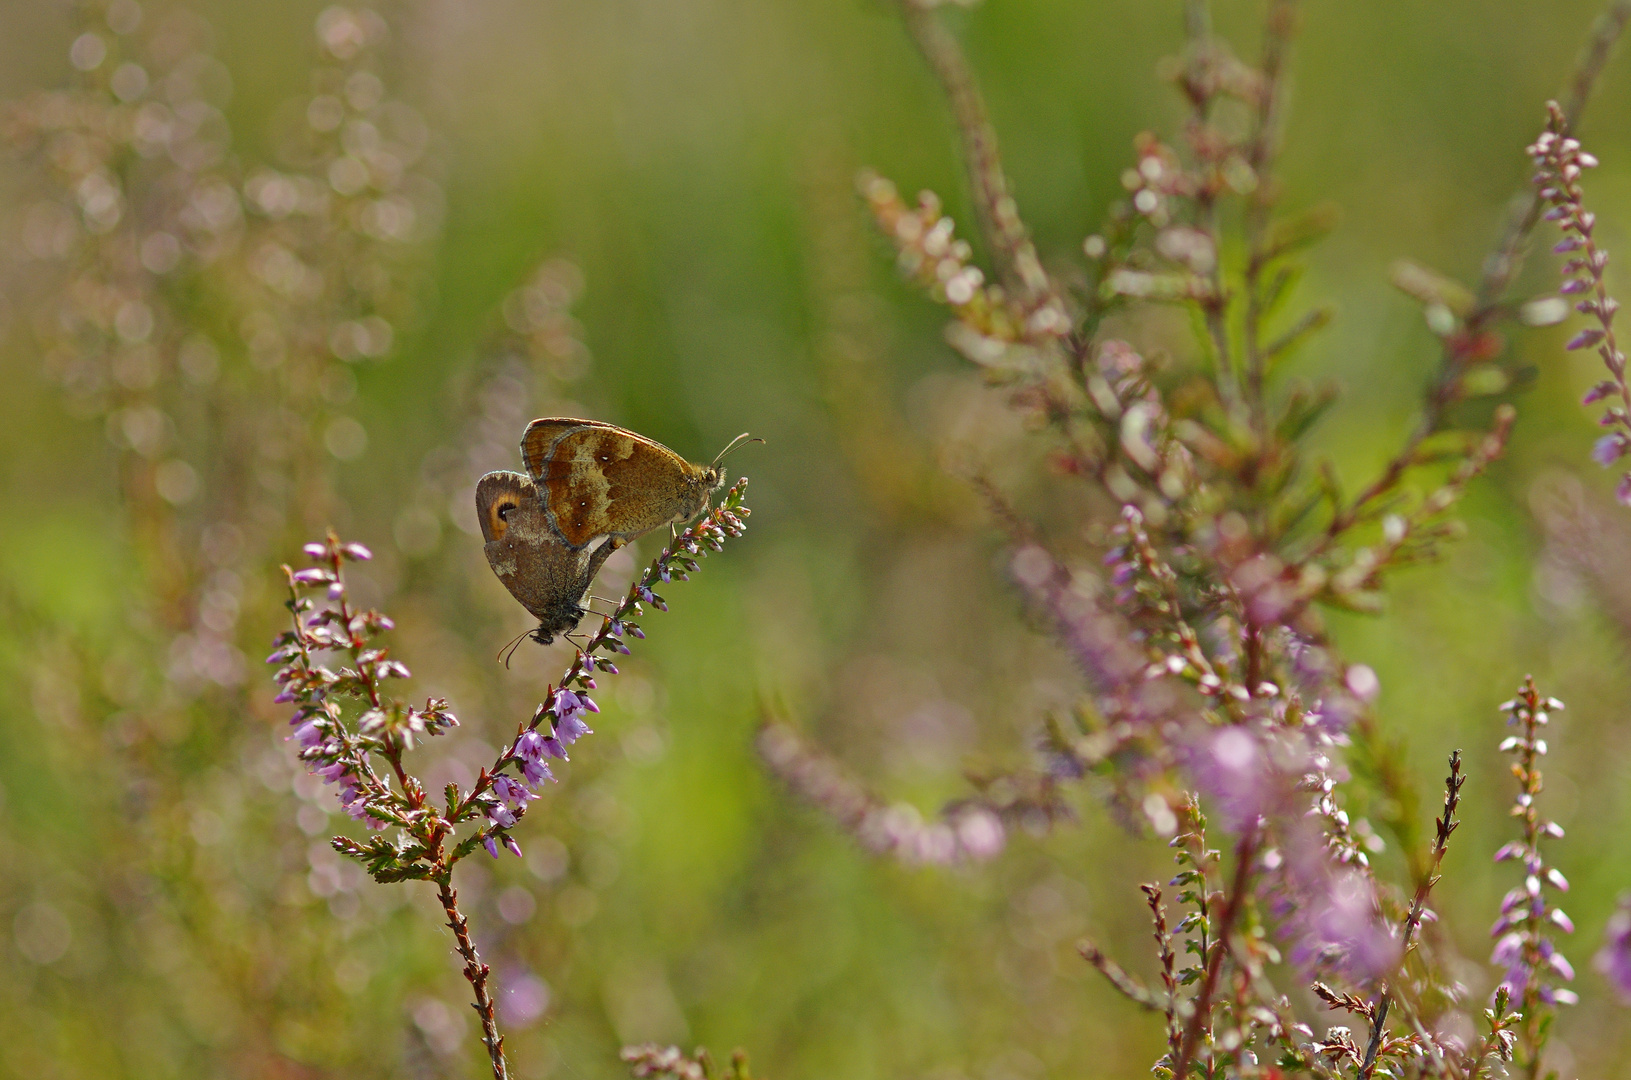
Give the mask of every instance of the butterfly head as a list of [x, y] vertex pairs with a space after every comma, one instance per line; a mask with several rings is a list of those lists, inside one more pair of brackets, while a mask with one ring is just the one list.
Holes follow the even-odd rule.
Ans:
[[702, 472], [702, 478], [710, 493], [725, 487], [727, 474], [722, 466], [725, 458], [738, 447], [748, 442], [765, 443], [762, 438], [751, 437], [749, 433], [744, 432], [733, 439]]

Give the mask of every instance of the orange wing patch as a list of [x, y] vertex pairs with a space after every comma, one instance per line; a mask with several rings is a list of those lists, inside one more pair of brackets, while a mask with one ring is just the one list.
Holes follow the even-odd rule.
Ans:
[[477, 500], [478, 518], [485, 541], [489, 543], [501, 540], [507, 531], [509, 516], [526, 501], [536, 502], [537, 494], [534, 486], [526, 476], [511, 472], [493, 472], [482, 477], [477, 488]]

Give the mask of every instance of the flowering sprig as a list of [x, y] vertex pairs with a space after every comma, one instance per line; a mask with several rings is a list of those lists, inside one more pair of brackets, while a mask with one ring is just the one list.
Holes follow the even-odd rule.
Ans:
[[1502, 705], [1510, 726], [1518, 726], [1520, 732], [1503, 740], [1500, 749], [1514, 757], [1511, 771], [1520, 786], [1510, 814], [1521, 822], [1522, 837], [1503, 846], [1495, 855], [1495, 861], [1520, 860], [1524, 871], [1523, 883], [1506, 894], [1490, 936], [1498, 938], [1490, 961], [1507, 969], [1502, 981], [1523, 1017], [1518, 1059], [1532, 1077], [1539, 1074], [1539, 1062], [1555, 1006], [1578, 1003], [1578, 994], [1556, 984], [1556, 980], [1573, 981], [1574, 969], [1551, 941], [1554, 933], [1573, 933], [1572, 919], [1548, 897], [1550, 892], [1566, 892], [1570, 886], [1562, 873], [1545, 859], [1540, 848], [1544, 839], [1563, 837], [1563, 828], [1540, 815], [1535, 802], [1544, 785], [1537, 760], [1547, 753], [1547, 743], [1538, 733], [1549, 721], [1551, 713], [1563, 709], [1563, 703], [1554, 698], [1541, 698], [1532, 677], [1526, 679], [1517, 696]]
[[1012, 791], [1000, 802], [985, 797], [960, 800], [945, 807], [940, 820], [927, 820], [915, 806], [903, 802], [887, 803], [879, 799], [785, 723], [771, 723], [761, 731], [757, 745], [763, 761], [794, 793], [821, 810], [871, 853], [893, 856], [908, 864], [944, 864], [991, 859], [1004, 850], [1010, 825], [1050, 822], [1069, 812], [1058, 799], [1049, 778], [1039, 778], [1032, 791]]
[[[603, 614], [601, 627], [587, 639], [558, 684], [552, 686], [530, 720], [520, 725], [512, 741], [500, 752], [491, 768], [483, 769], [469, 793], [457, 801], [449, 791], [449, 813], [460, 821], [485, 808], [493, 824], [464, 844], [481, 843], [495, 858], [500, 840], [514, 849], [506, 831], [523, 815], [526, 804], [498, 806], [497, 796], [516, 796], [554, 778], [551, 761], [569, 761], [568, 749], [585, 735], [593, 734], [584, 717], [600, 711], [589, 692], [597, 688], [595, 673], [614, 675], [620, 671], [606, 654], [630, 654], [629, 639], [644, 639], [644, 631], [634, 617], [645, 615], [645, 604], [667, 612], [667, 604], [655, 587], [675, 579], [686, 580], [709, 550], [722, 552], [725, 539], [742, 536], [751, 510], [742, 503], [747, 481], [744, 477], [726, 492], [720, 504], [675, 537], [643, 571], [611, 614]], [[522, 774], [520, 783], [505, 774], [512, 765]]]
[[970, 243], [956, 236], [953, 219], [943, 213], [939, 198], [931, 192], [921, 192], [917, 206], [908, 206], [889, 180], [868, 172], [860, 178], [860, 188], [881, 230], [896, 244], [900, 270], [954, 312], [957, 320], [947, 329], [948, 340], [971, 361], [991, 371], [1034, 369], [1037, 350], [1051, 345], [1070, 331], [1070, 321], [1058, 299], [1046, 291], [1024, 301], [1026, 294], [1013, 295], [1000, 284], [989, 283], [983, 271], [973, 263]]
[[[1570, 350], [1595, 348], [1610, 376], [1594, 385], [1585, 395], [1582, 405], [1613, 399], [1598, 422], [1610, 431], [1598, 439], [1591, 454], [1596, 463], [1608, 468], [1631, 452], [1631, 389], [1626, 380], [1626, 355], [1618, 349], [1613, 323], [1620, 304], [1608, 294], [1604, 278], [1609, 256], [1595, 242], [1596, 215], [1585, 209], [1579, 180], [1585, 170], [1597, 166], [1597, 158], [1582, 149], [1580, 142], [1568, 133], [1568, 119], [1556, 101], [1547, 103], [1547, 127], [1527, 150], [1536, 165], [1535, 181], [1540, 199], [1549, 206], [1543, 217], [1556, 223], [1565, 236], [1552, 250], [1568, 257], [1563, 267], [1562, 295], [1580, 297], [1573, 306], [1596, 323], [1573, 336], [1565, 347]], [[1616, 497], [1623, 505], [1631, 505], [1631, 470], [1624, 474], [1616, 487]]]
[[687, 1055], [674, 1046], [662, 1047], [655, 1044], [624, 1047], [619, 1056], [629, 1065], [632, 1076], [639, 1080], [651, 1078], [679, 1080], [753, 1080], [748, 1065], [747, 1053], [739, 1048], [733, 1052], [729, 1066], [722, 1070], [716, 1064], [706, 1048], [699, 1047], [693, 1054]]
[[[297, 705], [291, 721], [300, 759], [327, 783], [338, 783], [341, 806], [347, 814], [379, 830], [389, 823], [412, 829], [423, 816], [423, 795], [402, 769], [401, 757], [421, 736], [438, 734], [459, 724], [442, 699], [429, 699], [421, 710], [384, 693], [386, 679], [408, 677], [411, 672], [374, 641], [395, 624], [378, 610], [356, 611], [351, 604], [343, 574], [343, 563], [372, 559], [371, 551], [359, 544], [344, 544], [332, 532], [323, 543], [308, 544], [304, 552], [318, 565], [297, 571], [285, 566], [293, 628], [278, 635], [269, 663], [283, 664], [273, 676], [281, 689], [275, 701]], [[374, 770], [370, 758], [383, 756], [399, 784], [396, 790]], [[360, 710], [348, 724], [339, 704], [346, 697], [360, 701]], [[395, 879], [425, 875], [400, 865], [382, 871]], [[318, 661], [323, 652], [350, 661], [336, 671]], [[327, 594], [321, 609], [307, 593], [320, 590]]]
[[[284, 565], [292, 628], [279, 634], [268, 662], [276, 664], [277, 702], [296, 706], [291, 722], [300, 759], [326, 782], [338, 784], [342, 809], [374, 830], [398, 826], [395, 840], [377, 834], [363, 841], [337, 835], [330, 843], [339, 853], [361, 862], [378, 882], [434, 881], [473, 991], [495, 1080], [508, 1078], [487, 967], [479, 957], [451, 882], [453, 866], [480, 846], [496, 859], [501, 844], [519, 858], [522, 849], [511, 834], [544, 782], [555, 780], [549, 761], [567, 761], [569, 747], [592, 732], [584, 717], [600, 710], [588, 692], [596, 689], [595, 673], [617, 674], [607, 654], [630, 652], [627, 639], [645, 637], [637, 621], [646, 604], [667, 610], [655, 587], [699, 569], [698, 558], [745, 531], [744, 478], [726, 493], [722, 503], [674, 538], [632, 585], [626, 597], [581, 648], [568, 671], [496, 760], [466, 792], [449, 783], [439, 807], [402, 761], [419, 740], [458, 725], [445, 700], [430, 698], [421, 710], [387, 695], [386, 680], [411, 674], [377, 639], [394, 626], [380, 611], [357, 611], [350, 602], [343, 565], [373, 557], [363, 545], [343, 542], [334, 534], [303, 549], [314, 565], [298, 571]], [[456, 835], [460, 825], [482, 823], [460, 839]]]

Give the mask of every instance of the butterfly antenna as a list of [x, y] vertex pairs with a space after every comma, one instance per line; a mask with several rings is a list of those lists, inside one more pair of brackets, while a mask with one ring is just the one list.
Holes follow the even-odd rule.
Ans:
[[528, 630], [517, 636], [499, 651], [496, 658], [508, 669], [512, 658], [521, 641], [534, 631]]
[[718, 467], [727, 455], [746, 442], [756, 442], [762, 444], [766, 441], [762, 438], [752, 437], [747, 431], [736, 436], [716, 457], [712, 463], [713, 467]]

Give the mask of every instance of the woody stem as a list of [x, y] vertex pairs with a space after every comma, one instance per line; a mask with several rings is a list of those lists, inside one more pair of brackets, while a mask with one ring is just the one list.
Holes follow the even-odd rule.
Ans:
[[448, 924], [454, 933], [458, 950], [465, 963], [463, 974], [471, 984], [475, 995], [475, 1008], [481, 1019], [483, 1034], [482, 1042], [487, 1047], [492, 1064], [494, 1080], [510, 1080], [503, 1053], [503, 1039], [497, 1028], [494, 1003], [488, 989], [489, 968], [481, 961], [469, 932], [467, 920], [458, 909], [456, 892], [451, 885], [451, 870], [437, 879], [438, 896], [448, 917]]

